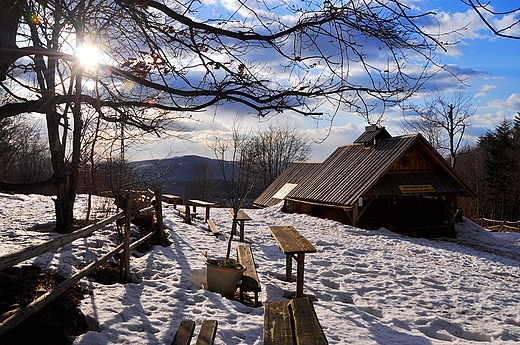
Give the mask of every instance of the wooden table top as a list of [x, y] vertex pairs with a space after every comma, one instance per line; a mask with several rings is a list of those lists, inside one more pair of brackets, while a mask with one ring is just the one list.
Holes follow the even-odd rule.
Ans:
[[315, 247], [301, 234], [292, 226], [268, 226], [269, 229], [272, 235], [275, 239], [281, 251], [285, 254], [310, 253], [316, 252]]
[[[237, 220], [241, 220], [245, 221], [252, 220], [246, 212], [242, 210], [240, 210], [238, 211]], [[229, 209], [227, 210], [231, 217], [235, 216], [234, 215], [234, 213], [232, 209]]]
[[172, 199], [180, 199], [180, 196], [168, 194], [163, 194], [162, 196], [163, 198]]
[[191, 199], [188, 201], [199, 205], [206, 206], [214, 206], [215, 204], [211, 202], [204, 201], [195, 199]]

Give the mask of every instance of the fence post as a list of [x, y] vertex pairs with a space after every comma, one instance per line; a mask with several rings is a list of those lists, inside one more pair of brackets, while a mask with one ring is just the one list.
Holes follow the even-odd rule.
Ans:
[[124, 236], [123, 257], [123, 275], [124, 273], [123, 280], [125, 282], [130, 282], [130, 253], [129, 249], [130, 235], [130, 231], [132, 204], [132, 200], [133, 196], [130, 191], [126, 196], [125, 220], [125, 232]]
[[159, 187], [155, 192], [155, 197], [156, 203], [155, 207], [156, 211], [157, 225], [157, 230], [156, 228], [158, 238], [161, 245], [161, 246], [166, 247], [170, 245], [170, 244], [167, 238], [167, 234], [166, 234], [163, 221], [162, 206], [162, 191]]

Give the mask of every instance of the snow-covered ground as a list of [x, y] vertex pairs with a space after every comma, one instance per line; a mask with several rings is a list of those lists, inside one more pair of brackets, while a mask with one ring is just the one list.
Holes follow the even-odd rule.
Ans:
[[[509, 233], [489, 233], [468, 220], [457, 226], [458, 238], [429, 240], [405, 237], [386, 230], [368, 231], [330, 221], [297, 214], [284, 214], [277, 206], [262, 210], [246, 210], [253, 220], [246, 223], [245, 238], [252, 248], [262, 286], [260, 301], [276, 301], [295, 290], [295, 284], [281, 280], [285, 269], [285, 259], [268, 230], [268, 225], [294, 225], [316, 248], [318, 252], [306, 255], [304, 293], [314, 297], [314, 307], [330, 344], [445, 344], [520, 343], [520, 235]], [[170, 344], [181, 319], [196, 320], [196, 334], [203, 319], [218, 319], [216, 344], [262, 344], [263, 308], [252, 308], [204, 289], [205, 269], [203, 251], [216, 258], [225, 254], [227, 235], [216, 238], [210, 235], [203, 221], [194, 221], [193, 225], [185, 225], [172, 207], [164, 207], [164, 219], [173, 244], [166, 248], [157, 246], [145, 254], [135, 253], [130, 261], [135, 283], [104, 286], [84, 278], [81, 283], [93, 292], [82, 301], [81, 308], [95, 329], [74, 339], [74, 345], [123, 344]], [[0, 255], [57, 236], [33, 226], [54, 220], [53, 203], [49, 197], [0, 194]], [[30, 261], [67, 275], [114, 247], [115, 229], [111, 227], [97, 232], [94, 236], [78, 240], [53, 253], [49, 253]], [[225, 232], [230, 229], [231, 219], [225, 209], [212, 209], [211, 214], [217, 226]], [[96, 198], [95, 206], [98, 218], [103, 218], [111, 204]], [[84, 196], [78, 196], [77, 215], [81, 219], [86, 204]]]

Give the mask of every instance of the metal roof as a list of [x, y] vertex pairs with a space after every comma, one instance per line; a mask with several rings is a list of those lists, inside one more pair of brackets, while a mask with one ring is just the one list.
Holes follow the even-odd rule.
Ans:
[[[308, 177], [321, 163], [313, 162], [292, 162], [287, 168], [260, 196], [255, 199], [253, 203], [254, 205], [263, 207], [272, 206], [278, 204], [282, 199], [275, 198], [277, 193], [283, 191], [285, 184], [297, 184]], [[296, 187], [290, 186], [294, 189]]]
[[[374, 146], [368, 148], [360, 144], [356, 144], [339, 147], [309, 176], [301, 181], [286, 197], [286, 199], [340, 206], [353, 206], [359, 197], [368, 196], [395, 195], [402, 195], [401, 191], [394, 189], [397, 180], [395, 176], [383, 177], [398, 159], [413, 146], [434, 166], [434, 170], [422, 175], [409, 175], [408, 179], [402, 177], [406, 183], [416, 184], [412, 181], [418, 181], [422, 184], [436, 185], [437, 194], [471, 192], [469, 188], [448, 165], [432, 146], [421, 136], [421, 135], [417, 134], [383, 139]], [[386, 194], [392, 190], [393, 194]]]

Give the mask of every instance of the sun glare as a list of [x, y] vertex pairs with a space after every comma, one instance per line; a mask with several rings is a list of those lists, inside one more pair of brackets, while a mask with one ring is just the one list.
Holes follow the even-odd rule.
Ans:
[[97, 47], [95, 46], [85, 45], [81, 45], [83, 46], [78, 46], [75, 51], [75, 55], [78, 57], [82, 64], [90, 66], [96, 65], [99, 61], [99, 51]]

